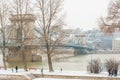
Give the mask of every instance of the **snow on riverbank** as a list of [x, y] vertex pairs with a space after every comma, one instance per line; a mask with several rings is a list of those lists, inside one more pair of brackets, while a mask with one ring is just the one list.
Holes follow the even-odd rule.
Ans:
[[[108, 77], [108, 73], [106, 72], [102, 72], [99, 74], [87, 73], [89, 72], [83, 71], [62, 71], [56, 70], [53, 72], [49, 72], [48, 70], [44, 70], [43, 74], [56, 75], [64, 75], [68, 76], [66, 75], [73, 76], [88, 76], [101, 77]], [[34, 71], [31, 73], [38, 74], [42, 74], [38, 71]], [[118, 74], [118, 77], [120, 77], [120, 74]]]
[[[108, 77], [108, 73], [106, 72], [102, 72], [99, 74], [94, 74], [88, 73], [84, 71], [65, 71], [55, 70], [54, 72], [50, 72], [47, 70], [43, 70], [43, 74], [52, 75], [60, 75], [73, 76], [86, 76], [99, 77]], [[13, 73], [11, 69], [7, 69], [9, 70], [0, 70], [0, 76], [2, 76], [6, 74], [7, 75], [20, 75], [33, 74], [41, 74], [41, 70], [40, 69], [27, 71], [27, 72], [22, 69], [19, 69], [17, 73], [16, 73], [14, 69]], [[56, 79], [50, 78], [36, 78], [32, 80], [81, 80], [79, 79], [60, 79], [54, 78]], [[120, 78], [120, 74], [119, 72], [117, 78]]]

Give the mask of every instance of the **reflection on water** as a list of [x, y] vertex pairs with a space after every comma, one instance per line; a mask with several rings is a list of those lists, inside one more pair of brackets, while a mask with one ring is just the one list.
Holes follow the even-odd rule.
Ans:
[[[116, 54], [112, 53], [114, 54], [88, 54], [76, 56], [70, 58], [62, 59], [61, 60], [56, 62], [55, 60], [53, 63], [53, 65], [54, 69], [59, 70], [60, 70], [61, 67], [63, 70], [67, 70], [82, 71], [86, 71], [86, 67], [88, 63], [88, 61], [91, 61], [89, 60], [99, 58], [103, 64], [105, 61], [105, 60], [111, 58], [120, 59], [120, 54]], [[47, 60], [43, 61], [43, 64], [39, 62], [31, 62], [27, 63], [28, 67], [32, 67], [39, 68], [43, 67], [44, 69], [48, 69], [47, 62]], [[20, 62], [16, 63], [8, 63], [9, 68], [10, 67], [13, 67], [17, 65], [21, 68], [23, 68], [23, 63], [18, 63]]]
[[[41, 62], [27, 62], [27, 67], [30, 68], [40, 68], [41, 66]], [[8, 62], [8, 67], [11, 68], [15, 67], [16, 65], [20, 68], [23, 68], [24, 64], [21, 62], [10, 62], [9, 64]]]

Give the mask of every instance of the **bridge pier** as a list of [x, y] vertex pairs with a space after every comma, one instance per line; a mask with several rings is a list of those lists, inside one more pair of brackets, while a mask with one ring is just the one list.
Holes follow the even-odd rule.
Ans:
[[[20, 48], [16, 47], [14, 48], [8, 48], [7, 61], [10, 62], [22, 62], [23, 60], [23, 54]], [[27, 58], [25, 58], [27, 62], [41, 61], [42, 61], [42, 57], [39, 55], [37, 55], [37, 49], [33, 49], [25, 48], [25, 51], [24, 49], [25, 57]]]
[[84, 54], [88, 53], [88, 50], [86, 49], [78, 49], [80, 48], [76, 49], [74, 47], [74, 54], [77, 55]]

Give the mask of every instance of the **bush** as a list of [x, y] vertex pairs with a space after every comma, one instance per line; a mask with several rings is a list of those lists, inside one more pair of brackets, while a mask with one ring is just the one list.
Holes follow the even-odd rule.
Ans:
[[87, 67], [87, 71], [91, 73], [100, 73], [102, 70], [102, 65], [99, 59], [94, 59], [92, 60], [91, 60], [87, 63], [89, 63]]
[[105, 66], [107, 70], [111, 69], [115, 70], [119, 71], [118, 70], [120, 63], [120, 62], [115, 59], [108, 59], [110, 60], [106, 60], [105, 65]]

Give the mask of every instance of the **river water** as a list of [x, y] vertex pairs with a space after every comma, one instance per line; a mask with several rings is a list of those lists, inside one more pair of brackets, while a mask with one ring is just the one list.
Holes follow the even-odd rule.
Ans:
[[[71, 71], [69, 70], [74, 71], [86, 71], [86, 66], [88, 65], [88, 61], [90, 61], [92, 59], [97, 59], [97, 58], [101, 60], [102, 63], [104, 63], [106, 59], [108, 59], [112, 58], [113, 59], [114, 58], [120, 60], [120, 54], [117, 54], [112, 53], [108, 54], [90, 54], [80, 55], [64, 59], [62, 59], [58, 61], [53, 61], [53, 66], [55, 70], [60, 70], [61, 67], [63, 70], [67, 70]], [[44, 60], [43, 63], [39, 62], [33, 62], [27, 63], [28, 67], [34, 67], [39, 68], [48, 69], [47, 62], [47, 60]], [[8, 63], [8, 67], [13, 67], [17, 65], [20, 67], [18, 68], [23, 68], [23, 64], [21, 63]], [[3, 62], [1, 61], [0, 61], [1, 64]]]
[[104, 67], [105, 60], [106, 61], [108, 59], [116, 59], [120, 60], [120, 54], [87, 54], [85, 55], [81, 55], [72, 57], [68, 59], [64, 59], [63, 61], [59, 62], [55, 62], [54, 65], [55, 70], [56, 69], [63, 68], [63, 70], [67, 70], [80, 71], [86, 71], [87, 70], [86, 67], [88, 65], [88, 61], [90, 61], [92, 59], [100, 59], [100, 60]]

